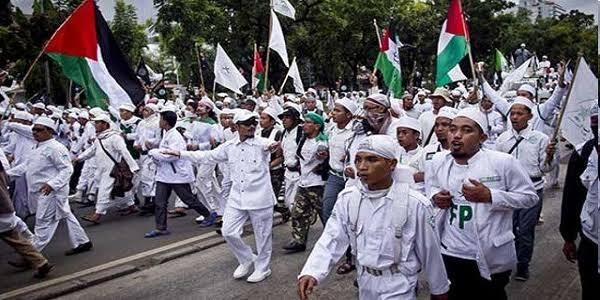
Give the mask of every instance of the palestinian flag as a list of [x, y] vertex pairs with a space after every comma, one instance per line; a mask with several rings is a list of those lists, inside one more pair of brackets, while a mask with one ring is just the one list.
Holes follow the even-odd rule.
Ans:
[[390, 38], [389, 31], [390, 30], [384, 29], [382, 38], [381, 39], [380, 50], [374, 67], [382, 73], [385, 84], [395, 97], [400, 97], [402, 94], [402, 79], [401, 70], [398, 47], [394, 41]]
[[135, 73], [128, 64], [116, 41], [113, 37], [108, 25], [93, 0], [85, 0], [66, 20], [56, 31], [46, 45], [44, 52], [47, 54], [61, 66], [65, 75], [84, 88], [88, 105], [92, 107], [100, 107], [105, 108], [109, 105], [116, 108], [125, 103], [131, 103], [136, 105], [143, 101], [145, 92]]
[[252, 89], [256, 89], [260, 92], [264, 91], [265, 86], [264, 77], [264, 69], [260, 55], [260, 54], [257, 49], [256, 45], [254, 45], [254, 61], [252, 71]]
[[456, 81], [466, 80], [467, 78], [461, 68], [461, 65], [465, 66], [469, 66], [468, 55], [468, 51], [469, 35], [465, 21], [461, 5], [460, 0], [451, 0], [448, 12], [447, 19], [443, 24], [438, 43], [436, 81], [436, 86], [440, 87]]

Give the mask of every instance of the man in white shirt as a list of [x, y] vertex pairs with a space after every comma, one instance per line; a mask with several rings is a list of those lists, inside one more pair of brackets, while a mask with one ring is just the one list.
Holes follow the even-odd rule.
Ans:
[[210, 212], [195, 196], [192, 192], [191, 185], [195, 179], [191, 162], [171, 155], [164, 154], [164, 152], [171, 151], [182, 151], [186, 149], [186, 144], [184, 138], [176, 129], [177, 117], [176, 113], [172, 111], [161, 111], [160, 127], [164, 130], [163, 136], [158, 148], [150, 150], [148, 154], [154, 159], [157, 166], [156, 185], [155, 212], [155, 229], [145, 234], [146, 239], [170, 234], [167, 228], [167, 210], [169, 198], [172, 192], [176, 193], [180, 200], [204, 217], [206, 222], [210, 217]]
[[[258, 115], [249, 111], [240, 111], [235, 114], [233, 122], [239, 135], [235, 139], [228, 141], [212, 150], [206, 151], [195, 151], [163, 150], [163, 155], [179, 156], [183, 159], [197, 163], [209, 163], [228, 162], [236, 172], [236, 176], [231, 177], [233, 181], [230, 196], [226, 203], [225, 211], [223, 216], [222, 235], [231, 250], [238, 260], [239, 264], [233, 274], [234, 279], [240, 279], [246, 277], [254, 264], [254, 271], [246, 280], [252, 283], [260, 282], [272, 274], [269, 267], [272, 250], [272, 234], [273, 206], [275, 202], [275, 198], [269, 178], [269, 171], [270, 153], [278, 148], [278, 144], [267, 139], [255, 136]], [[251, 248], [242, 239], [243, 228], [244, 224], [250, 218], [255, 236], [257, 255], [253, 253]]]
[[506, 299], [505, 287], [509, 280], [511, 270], [516, 262], [516, 257], [512, 225], [514, 209], [533, 207], [539, 201], [532, 182], [527, 173], [515, 158], [507, 154], [481, 148], [486, 136], [484, 132], [485, 118], [478, 109], [470, 108], [458, 112], [451, 125], [449, 135], [451, 145], [449, 153], [437, 153], [431, 163], [431, 172], [428, 176], [428, 196], [441, 211], [441, 216], [437, 217], [444, 261], [451, 283], [449, 299], [469, 299], [474, 297], [484, 299]]
[[275, 207], [275, 211], [280, 212], [285, 223], [290, 217], [290, 210], [292, 209], [295, 197], [297, 192], [300, 175], [300, 164], [296, 154], [299, 143], [303, 135], [302, 122], [300, 105], [290, 103], [279, 116], [282, 121], [284, 129], [283, 139], [281, 144], [284, 158], [284, 166], [286, 169], [284, 173], [284, 188], [285, 190], [284, 203], [280, 203]]
[[8, 176], [26, 176], [28, 187], [29, 197], [38, 203], [36, 214], [35, 231], [35, 236], [32, 243], [37, 251], [42, 251], [52, 239], [61, 220], [66, 222], [70, 242], [73, 248], [64, 254], [72, 255], [88, 251], [92, 248], [92, 244], [76, 217], [72, 213], [67, 199], [69, 190], [68, 182], [73, 170], [68, 150], [60, 143], [53, 138], [56, 126], [53, 120], [42, 116], [34, 121], [33, 127], [28, 127], [38, 144], [31, 153], [31, 157], [26, 164], [7, 170]]
[[144, 204], [141, 208], [141, 215], [153, 214], [155, 209], [154, 205], [154, 201], [156, 186], [156, 165], [153, 160], [148, 154], [149, 150], [156, 148], [159, 144], [161, 139], [161, 131], [159, 123], [160, 116], [157, 113], [157, 106], [151, 103], [147, 103], [142, 110], [143, 119], [138, 125], [136, 129], [136, 139], [134, 143], [134, 147], [140, 154], [140, 177], [139, 190], [144, 198]]
[[[510, 154], [519, 161], [528, 174], [534, 185], [539, 199], [536, 205], [530, 208], [518, 209], [513, 212], [513, 230], [516, 236], [515, 240], [518, 263], [515, 279], [521, 281], [529, 280], [529, 263], [532, 257], [534, 244], [535, 228], [542, 209], [544, 180], [543, 176], [552, 169], [554, 165], [558, 163], [554, 154], [555, 144], [549, 144], [549, 138], [544, 133], [533, 130], [528, 123], [532, 116], [533, 103], [524, 97], [517, 96], [511, 105], [510, 114], [511, 128], [500, 135], [496, 143], [496, 150], [502, 152]], [[547, 156], [550, 157], [547, 163]]]
[[449, 91], [444, 88], [437, 88], [434, 92], [430, 97], [432, 101], [432, 110], [422, 113], [419, 118], [423, 135], [422, 142], [422, 146], [426, 146], [437, 141], [437, 139], [434, 133], [434, 129], [435, 118], [441, 108], [445, 106], [451, 106], [452, 102]]
[[398, 143], [392, 137], [384, 135], [370, 135], [359, 145], [355, 163], [361, 182], [347, 188], [341, 192], [330, 219], [298, 277], [298, 293], [301, 299], [307, 299], [314, 287], [325, 279], [333, 265], [343, 254], [347, 247], [351, 245], [357, 262], [359, 295], [359, 299], [416, 299], [417, 276], [420, 271], [424, 269], [432, 299], [447, 299], [449, 284], [440, 251], [440, 244], [431, 219], [431, 203], [424, 197], [409, 187], [413, 181], [411, 172], [397, 164]]
[[322, 199], [325, 182], [323, 178], [328, 163], [325, 160], [328, 156], [327, 136], [323, 133], [324, 123], [323, 118], [319, 115], [310, 111], [304, 117], [305, 121], [303, 126], [304, 136], [299, 144], [297, 152], [300, 164], [300, 176], [298, 188], [291, 213], [292, 233], [292, 240], [282, 248], [289, 254], [304, 251], [305, 251], [308, 234], [314, 216], [321, 217], [322, 205]]
[[500, 134], [502, 134], [505, 130], [505, 123], [502, 115], [498, 111], [494, 109], [493, 104], [486, 95], [485, 95], [479, 104], [479, 107], [486, 119], [487, 126], [486, 130], [486, 134], [488, 137], [484, 143], [484, 147], [488, 149], [495, 149], [496, 145], [496, 140]]
[[402, 108], [405, 114], [410, 117], [417, 119], [418, 119], [421, 113], [416, 107], [415, 109], [414, 99], [412, 94], [408, 93], [406, 93], [402, 98]]

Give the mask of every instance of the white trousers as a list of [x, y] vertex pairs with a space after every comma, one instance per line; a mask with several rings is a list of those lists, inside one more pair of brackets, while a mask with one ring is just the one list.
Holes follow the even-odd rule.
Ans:
[[32, 243], [35, 249], [41, 252], [51, 240], [54, 235], [60, 221], [65, 219], [66, 223], [70, 242], [73, 248], [85, 243], [89, 242], [89, 238], [80, 224], [72, 212], [69, 211], [66, 217], [61, 219], [56, 219], [56, 212], [53, 210], [45, 210], [45, 214], [39, 213], [43, 211], [38, 211], [36, 217], [35, 230], [34, 228], [35, 235]]
[[139, 165], [141, 169], [140, 172], [140, 180], [139, 189], [143, 197], [154, 197], [156, 189], [156, 179], [155, 181], [156, 173], [156, 165], [151, 157], [146, 155], [142, 155], [139, 160]]
[[76, 189], [80, 191], [86, 191], [86, 189], [89, 194], [96, 187], [95, 182], [96, 164], [96, 160], [94, 157], [85, 161], [82, 169]]
[[293, 206], [294, 200], [297, 192], [300, 179], [300, 176], [288, 176], [287, 171], [286, 169], [285, 184], [285, 197], [284, 201], [287, 208], [291, 210]]
[[245, 222], [250, 219], [253, 228], [257, 252], [257, 258], [254, 264], [256, 271], [264, 273], [269, 269], [272, 251], [272, 234], [273, 212], [273, 207], [254, 210], [241, 210], [226, 206], [223, 217], [222, 235], [231, 250], [240, 264], [245, 264], [251, 261], [253, 257], [252, 248], [245, 243], [242, 238], [243, 228]]
[[362, 270], [359, 270], [357, 265], [357, 277], [359, 288], [359, 299], [374, 300], [390, 300], [394, 299], [411, 300], [416, 299], [416, 292], [417, 276], [408, 277], [400, 273], [397, 273], [392, 275], [388, 274], [380, 276], [374, 276]]

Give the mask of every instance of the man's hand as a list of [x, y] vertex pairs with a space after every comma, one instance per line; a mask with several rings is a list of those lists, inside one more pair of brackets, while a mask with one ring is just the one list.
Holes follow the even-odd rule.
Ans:
[[562, 250], [564, 255], [567, 260], [573, 263], [577, 260], [577, 247], [574, 241], [565, 241], [563, 245], [563, 249]]
[[424, 182], [424, 172], [418, 172], [413, 175], [414, 181], [418, 183], [419, 182]]
[[317, 151], [316, 156], [318, 160], [325, 160], [328, 156], [328, 151], [326, 150], [322, 150], [324, 151]]
[[562, 62], [558, 63], [558, 75], [559, 73], [558, 86], [561, 88], [566, 88], [565, 77], [566, 68], [566, 64], [564, 61], [560, 61]]
[[268, 146], [268, 150], [272, 153], [274, 153], [278, 151], [281, 147], [281, 143], [280, 142], [277, 142], [273, 143]]
[[353, 168], [351, 167], [346, 167], [344, 171], [344, 173], [346, 177], [354, 179], [355, 177], [355, 172]]
[[133, 148], [137, 151], [142, 151], [142, 147], [139, 145], [134, 145]]
[[317, 280], [313, 277], [309, 275], [304, 275], [298, 280], [297, 289], [298, 295], [301, 300], [307, 300], [309, 295], [313, 292], [313, 288], [317, 285]]
[[487, 203], [491, 202], [491, 192], [489, 188], [476, 180], [472, 179], [468, 179], [472, 185], [464, 184], [463, 187], [462, 192], [466, 200], [471, 202], [480, 203]]
[[176, 150], [166, 149], [164, 149], [160, 151], [160, 153], [171, 156], [175, 156], [179, 157], [180, 155], [180, 151]]
[[190, 144], [187, 145], [187, 150], [190, 151], [195, 151], [199, 149], [198, 145]]
[[51, 186], [46, 183], [44, 183], [42, 187], [39, 191], [40, 192], [44, 195], [46, 196], [50, 194], [54, 190]]
[[545, 150], [546, 154], [550, 161], [551, 161], [551, 157], [552, 159], [556, 151], [556, 146], [557, 142], [556, 141], [552, 141], [552, 142], [548, 144]]
[[451, 206], [452, 202], [452, 196], [449, 191], [448, 191], [442, 190], [444, 191], [439, 192], [432, 197], [434, 205], [442, 209], [447, 209]]

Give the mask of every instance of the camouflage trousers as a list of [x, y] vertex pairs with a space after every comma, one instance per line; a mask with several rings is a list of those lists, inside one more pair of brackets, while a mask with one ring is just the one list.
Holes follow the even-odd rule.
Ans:
[[322, 186], [314, 186], [310, 187], [299, 187], [295, 199], [291, 214], [292, 237], [297, 243], [304, 244], [306, 243], [310, 226], [316, 221], [316, 216], [321, 216], [322, 204], [322, 198], [324, 187]]
[[273, 190], [276, 199], [278, 199], [279, 198], [283, 183], [284, 177], [284, 173], [285, 169], [283, 168], [278, 168], [280, 169], [270, 170], [270, 177]]

